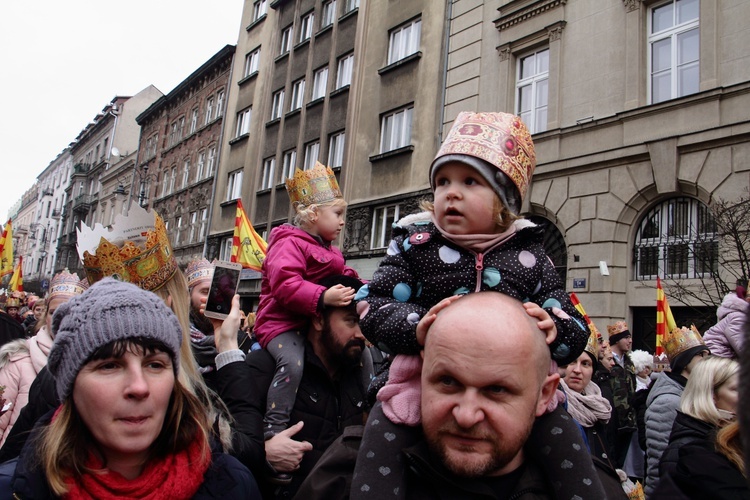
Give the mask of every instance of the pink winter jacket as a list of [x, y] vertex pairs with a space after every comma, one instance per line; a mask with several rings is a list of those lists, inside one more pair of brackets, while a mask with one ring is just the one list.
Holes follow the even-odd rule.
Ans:
[[704, 340], [713, 355], [736, 359], [743, 346], [744, 325], [746, 314], [750, 309], [750, 304], [743, 299], [737, 296], [734, 291], [725, 296], [717, 311], [718, 322], [704, 333]]
[[47, 357], [53, 342], [44, 325], [34, 337], [27, 339], [18, 339], [4, 345], [0, 349], [0, 385], [5, 387], [3, 397], [6, 401], [14, 403], [12, 408], [0, 417], [0, 431], [2, 435], [0, 446], [4, 443], [21, 411], [27, 405], [29, 388], [39, 372], [47, 363]]
[[337, 275], [358, 276], [355, 270], [345, 265], [343, 254], [337, 247], [327, 244], [303, 230], [290, 224], [285, 224], [271, 230], [266, 255], [262, 270], [261, 294], [254, 329], [255, 334], [261, 346], [265, 348], [274, 337], [287, 331], [304, 329], [310, 319], [318, 314], [318, 305], [325, 288], [315, 283], [328, 276]]

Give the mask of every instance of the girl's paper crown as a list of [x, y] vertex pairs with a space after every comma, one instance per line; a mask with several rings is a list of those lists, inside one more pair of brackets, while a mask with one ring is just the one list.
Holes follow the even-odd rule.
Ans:
[[296, 169], [293, 177], [286, 179], [286, 188], [293, 206], [318, 204], [330, 201], [336, 198], [341, 198], [342, 194], [334, 173], [330, 167], [324, 166], [321, 162], [316, 162], [315, 166], [311, 169], [303, 171]]

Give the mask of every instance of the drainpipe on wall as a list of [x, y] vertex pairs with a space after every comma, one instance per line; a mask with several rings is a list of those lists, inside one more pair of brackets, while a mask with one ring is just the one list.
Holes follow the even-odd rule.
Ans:
[[447, 24], [445, 32], [444, 49], [444, 64], [442, 74], [442, 92], [441, 96], [438, 126], [438, 145], [442, 144], [442, 137], [445, 114], [445, 106], [447, 90], [447, 76], [449, 55], [450, 39], [452, 20], [452, 5], [454, 0], [448, 0], [446, 7], [446, 14]]

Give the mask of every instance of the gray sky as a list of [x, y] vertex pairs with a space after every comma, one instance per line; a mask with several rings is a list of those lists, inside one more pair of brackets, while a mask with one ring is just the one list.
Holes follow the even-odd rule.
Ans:
[[2, 77], [0, 138], [0, 225], [5, 223], [10, 208], [35, 181], [37, 177], [115, 95], [135, 95], [151, 83], [166, 94], [226, 44], [237, 44], [243, 0], [37, 0], [37, 1], [0, 1], [0, 70]]

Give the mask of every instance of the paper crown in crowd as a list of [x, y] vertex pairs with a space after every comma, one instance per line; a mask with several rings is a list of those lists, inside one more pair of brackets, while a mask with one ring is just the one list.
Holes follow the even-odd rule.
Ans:
[[597, 332], [592, 331], [588, 338], [587, 343], [584, 349], [584, 351], [590, 354], [595, 362], [598, 361], [599, 353], [599, 342]]
[[205, 280], [211, 280], [214, 272], [214, 265], [203, 257], [202, 259], [194, 260], [189, 263], [186, 270], [186, 276], [189, 288], [193, 287], [199, 282]]
[[694, 325], [689, 328], [685, 327], [675, 328], [665, 334], [662, 345], [669, 361], [670, 365], [674, 365], [676, 358], [687, 351], [697, 347], [706, 347], [705, 343], [700, 333]]
[[63, 271], [55, 275], [50, 282], [49, 290], [47, 297], [49, 300], [60, 297], [71, 297], [83, 293], [88, 287], [88, 283], [86, 279], [81, 280], [76, 273], [70, 273], [66, 267]]
[[92, 229], [82, 223], [77, 232], [77, 243], [78, 251], [90, 285], [107, 276], [123, 281], [132, 283], [143, 289], [153, 291], [164, 285], [174, 274], [178, 268], [162, 218], [153, 210], [151, 214], [136, 203], [126, 216], [117, 215], [113, 224], [109, 229], [98, 223]]
[[341, 198], [342, 194], [334, 173], [330, 167], [324, 166], [321, 162], [316, 162], [315, 166], [311, 169], [303, 171], [296, 169], [293, 177], [286, 179], [286, 187], [291, 201], [294, 206], [301, 204], [307, 206], [331, 201], [336, 198]]
[[525, 197], [536, 163], [534, 145], [529, 131], [519, 116], [501, 112], [461, 112], [454, 121], [433, 162], [446, 155], [467, 155], [481, 159], [503, 172], [511, 180], [518, 190], [522, 202]]
[[20, 308], [21, 303], [20, 299], [13, 297], [8, 297], [5, 303], [5, 307], [7, 311], [8, 308]]

